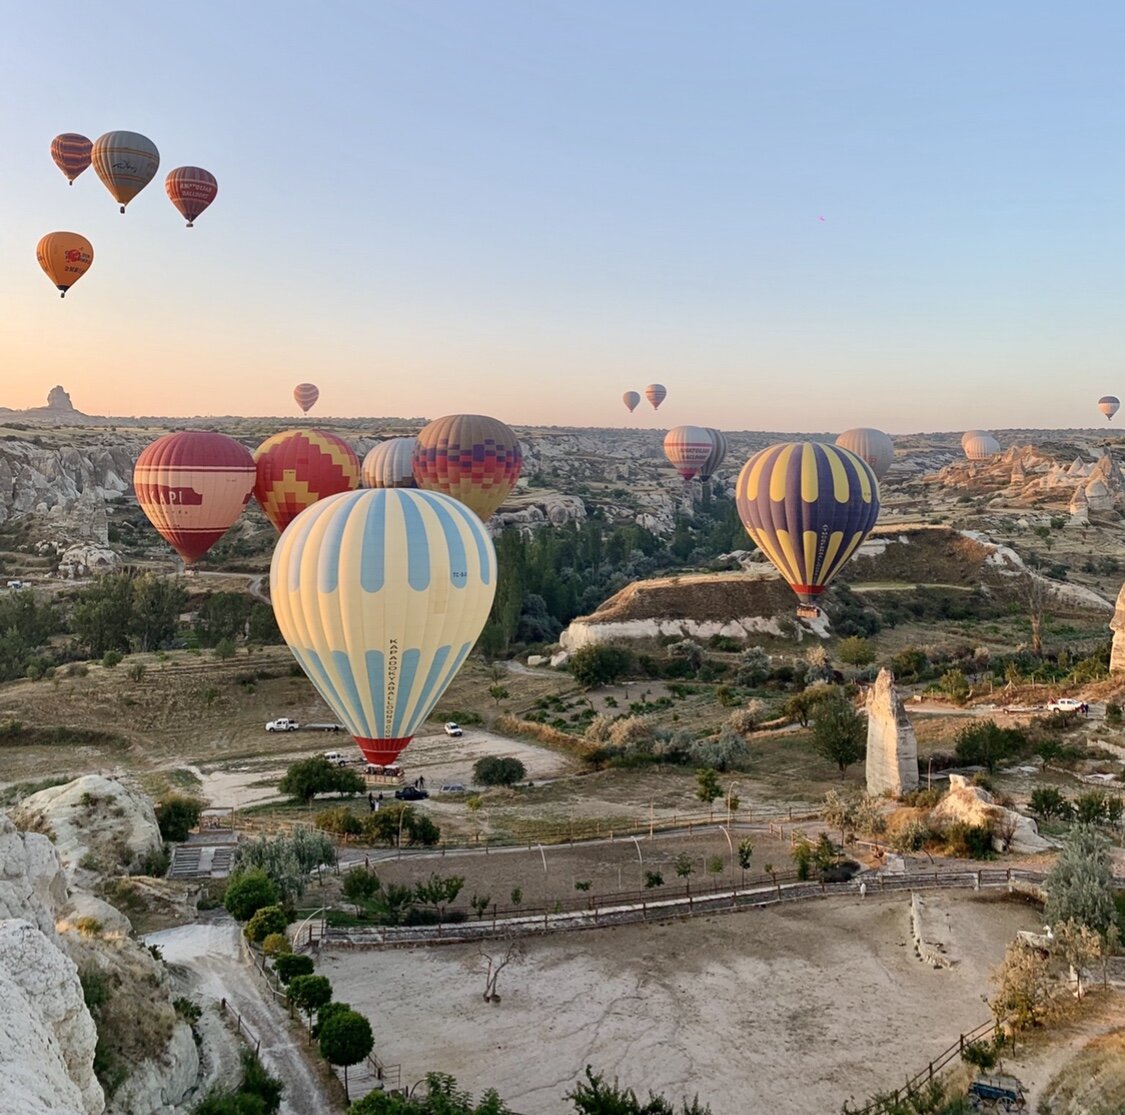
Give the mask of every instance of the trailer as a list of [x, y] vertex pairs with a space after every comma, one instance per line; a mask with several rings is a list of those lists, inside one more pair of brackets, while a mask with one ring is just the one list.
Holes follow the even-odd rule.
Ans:
[[1018, 1079], [1013, 1076], [1005, 1074], [980, 1075], [969, 1087], [968, 1096], [971, 1107], [975, 1110], [989, 1110], [1005, 1112], [1020, 1112], [1026, 1110], [1026, 1102], [1022, 1085]]

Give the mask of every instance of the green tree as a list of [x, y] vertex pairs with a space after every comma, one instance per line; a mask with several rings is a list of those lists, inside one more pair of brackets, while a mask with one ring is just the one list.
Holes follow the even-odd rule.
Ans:
[[252, 598], [246, 593], [223, 591], [210, 594], [201, 604], [194, 623], [194, 630], [200, 646], [215, 647], [224, 640], [232, 642], [245, 635], [253, 603]]
[[275, 904], [258, 908], [253, 914], [247, 923], [244, 932], [247, 939], [253, 943], [260, 943], [268, 936], [272, 934], [283, 934], [289, 923], [289, 919], [283, 909]]
[[1032, 790], [1029, 801], [1029, 808], [1031, 812], [1042, 818], [1058, 817], [1065, 819], [1070, 817], [1073, 812], [1073, 808], [1062, 792], [1055, 786], [1037, 786]]
[[690, 877], [694, 871], [694, 862], [691, 856], [687, 853], [679, 853], [674, 862], [674, 869], [678, 877], [684, 879], [687, 892], [690, 894]]
[[740, 841], [737, 847], [737, 858], [742, 874], [742, 881], [745, 882], [745, 872], [749, 869], [754, 848], [751, 840], [747, 838]]
[[473, 769], [473, 779], [478, 784], [488, 786], [512, 786], [526, 778], [526, 768], [521, 761], [512, 757], [485, 756], [475, 763]]
[[696, 783], [696, 789], [695, 794], [698, 799], [708, 805], [720, 797], [722, 793], [718, 772], [711, 768], [703, 768], [695, 771]]
[[939, 682], [939, 686], [942, 692], [956, 704], [964, 704], [970, 693], [970, 688], [963, 672], [959, 669], [954, 668], [945, 672]]
[[179, 842], [187, 840], [190, 830], [194, 828], [198, 822], [204, 806], [203, 802], [196, 798], [172, 793], [157, 803], [155, 811], [162, 839], [166, 841]]
[[588, 689], [613, 684], [626, 674], [632, 663], [632, 654], [627, 650], [619, 647], [600, 645], [592, 645], [580, 648], [570, 657], [568, 664], [571, 672], [580, 685]]
[[432, 1073], [426, 1076], [426, 1094], [402, 1096], [380, 1090], [372, 1091], [349, 1108], [349, 1115], [513, 1115], [494, 1090], [485, 1091], [478, 1102], [474, 1102], [470, 1094], [458, 1088], [455, 1078], [444, 1074]]
[[179, 618], [187, 603], [188, 595], [180, 578], [172, 578], [151, 573], [146, 573], [136, 578], [133, 587], [131, 633], [136, 650], [144, 652], [153, 651], [171, 642], [179, 631]]
[[267, 934], [262, 943], [262, 950], [264, 955], [272, 959], [282, 955], [286, 955], [292, 953], [292, 947], [284, 931]]
[[272, 607], [261, 602], [255, 602], [251, 607], [247, 627], [247, 638], [248, 642], [258, 646], [279, 644], [284, 641], [279, 630]]
[[234, 873], [228, 883], [224, 898], [224, 905], [228, 912], [238, 921], [248, 921], [262, 907], [277, 905], [278, 895], [277, 888], [264, 870], [252, 869]]
[[813, 727], [813, 747], [821, 756], [837, 765], [841, 778], [845, 775], [847, 767], [863, 757], [866, 743], [866, 719], [855, 711], [848, 699], [841, 696], [819, 702], [816, 706]]
[[356, 772], [331, 763], [321, 756], [291, 764], [278, 785], [278, 791], [309, 806], [318, 793], [339, 793], [350, 794], [361, 793], [367, 788], [363, 780]]
[[421, 904], [433, 906], [438, 916], [439, 922], [443, 920], [446, 906], [454, 902], [464, 886], [465, 878], [457, 875], [441, 876], [432, 872], [428, 879], [416, 883], [414, 890], [415, 899]]
[[302, 975], [311, 975], [314, 971], [314, 961], [310, 956], [299, 954], [283, 954], [273, 958], [273, 966], [276, 973], [283, 984], [288, 984], [292, 978]]
[[868, 665], [875, 661], [875, 652], [868, 640], [860, 636], [851, 636], [841, 641], [837, 648], [837, 656], [841, 662], [849, 665], [858, 666]]
[[236, 856], [238, 870], [262, 869], [275, 886], [282, 901], [293, 905], [304, 892], [308, 877], [312, 871], [335, 863], [335, 846], [326, 834], [299, 826], [290, 833], [272, 838], [261, 838], [240, 843]]
[[320, 1025], [319, 1044], [321, 1053], [330, 1064], [344, 1067], [345, 1099], [349, 1100], [348, 1083], [348, 1068], [366, 1058], [374, 1047], [374, 1038], [370, 1024], [364, 1016], [354, 1010], [335, 1012]]
[[308, 1019], [309, 1032], [311, 1036], [313, 1014], [332, 999], [332, 989], [330, 981], [325, 976], [309, 975], [299, 975], [291, 978], [287, 988], [287, 998], [291, 1004], [305, 1013]]
[[1048, 895], [1045, 910], [1046, 921], [1054, 927], [1069, 921], [1084, 925], [1104, 936], [1117, 919], [1112, 863], [1108, 841], [1094, 827], [1076, 824], [1068, 835], [1061, 852], [1044, 885]]
[[376, 873], [369, 869], [361, 866], [357, 866], [344, 873], [342, 888], [343, 894], [354, 904], [358, 905], [371, 899], [381, 890], [381, 883]]
[[87, 587], [80, 591], [70, 617], [70, 625], [78, 641], [87, 651], [91, 658], [100, 658], [109, 650], [128, 653], [131, 648], [130, 636], [134, 628], [134, 577], [127, 573], [114, 573], [98, 577]]
[[489, 687], [488, 691], [490, 696], [498, 706], [500, 702], [510, 699], [510, 695], [509, 690], [502, 685], [494, 684]]
[[999, 762], [1019, 756], [1026, 749], [1027, 739], [1019, 729], [1002, 728], [991, 720], [980, 720], [968, 725], [959, 731], [956, 738], [955, 749], [959, 761], [965, 765], [984, 765], [990, 774]]
[[697, 1095], [690, 1103], [685, 1097], [678, 1108], [664, 1097], [650, 1093], [647, 1101], [640, 1101], [633, 1090], [620, 1088], [617, 1082], [608, 1085], [602, 1075], [594, 1072], [587, 1064], [584, 1080], [578, 1082], [565, 1098], [573, 1103], [574, 1111], [580, 1115], [710, 1115], [710, 1108], [700, 1104]]

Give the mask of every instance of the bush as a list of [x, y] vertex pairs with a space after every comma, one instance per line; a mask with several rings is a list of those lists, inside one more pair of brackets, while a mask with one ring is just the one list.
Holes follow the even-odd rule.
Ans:
[[292, 953], [277, 955], [273, 960], [273, 966], [274, 970], [283, 984], [288, 984], [292, 978], [301, 975], [311, 975], [314, 971], [314, 963], [311, 957], [307, 955]]
[[856, 666], [864, 666], [875, 662], [875, 653], [870, 643], [864, 638], [853, 635], [841, 641], [837, 649], [837, 658], [846, 664]]
[[1052, 786], [1043, 786], [1034, 788], [1030, 796], [1029, 805], [1031, 812], [1043, 818], [1058, 817], [1064, 819], [1068, 818], [1074, 813], [1071, 805], [1060, 790]]
[[277, 934], [283, 934], [290, 920], [282, 908], [276, 905], [268, 905], [258, 908], [249, 920], [244, 931], [247, 939], [254, 943], [261, 943], [266, 937]]
[[956, 755], [964, 765], [983, 765], [991, 774], [998, 762], [1020, 756], [1028, 750], [1028, 739], [1021, 730], [1013, 728], [1002, 728], [991, 720], [975, 721], [961, 730], [956, 737]]
[[248, 921], [262, 907], [276, 906], [278, 895], [277, 888], [263, 869], [253, 869], [234, 874], [229, 881], [224, 898], [224, 905], [228, 912], [239, 921]]
[[104, 654], [101, 660], [101, 665], [106, 668], [113, 668], [120, 664], [123, 659], [123, 655], [118, 650], [107, 650]]
[[486, 786], [512, 786], [526, 778], [526, 768], [520, 760], [510, 757], [486, 756], [475, 763], [473, 769], [474, 782]]
[[186, 795], [172, 794], [157, 803], [155, 810], [162, 838], [166, 841], [179, 842], [187, 840], [190, 830], [197, 825], [204, 805], [200, 800]]
[[948, 854], [955, 857], [986, 860], [994, 858], [993, 837], [990, 827], [983, 825], [975, 826], [962, 822], [956, 822], [945, 830], [944, 837]]
[[631, 652], [624, 648], [609, 646], [594, 645], [580, 648], [569, 659], [568, 666], [575, 679], [586, 688], [594, 688], [614, 683], [626, 674], [632, 665], [633, 657]]
[[361, 777], [355, 772], [331, 763], [321, 756], [291, 764], [278, 785], [278, 791], [308, 805], [319, 793], [337, 793], [352, 794], [365, 792], [366, 785]]
[[1107, 702], [1105, 712], [1105, 718], [1107, 725], [1114, 726], [1119, 726], [1122, 722], [1122, 709], [1119, 703], [1113, 702]]
[[317, 812], [314, 823], [318, 829], [340, 836], [350, 836], [362, 834], [363, 824], [359, 817], [348, 806], [335, 806]]

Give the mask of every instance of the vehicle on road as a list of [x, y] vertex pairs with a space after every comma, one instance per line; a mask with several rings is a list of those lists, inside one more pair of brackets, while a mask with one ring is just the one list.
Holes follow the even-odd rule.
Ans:
[[395, 791], [394, 795], [396, 799], [406, 801], [415, 801], [427, 799], [429, 795], [428, 791], [412, 786], [406, 786]]
[[451, 721], [444, 724], [444, 731], [447, 736], [454, 737], [459, 737], [463, 735], [463, 731], [459, 724]]
[[1081, 710], [1083, 706], [1083, 702], [1077, 699], [1071, 698], [1058, 698], [1048, 703], [1047, 708], [1050, 711], [1054, 711], [1075, 712]]
[[466, 788], [463, 784], [455, 783], [443, 784], [440, 788], [440, 792], [444, 794], [462, 793], [466, 792]]
[[305, 730], [310, 731], [319, 731], [336, 733], [345, 730], [343, 725], [336, 723], [325, 722], [321, 723], [309, 723], [305, 725]]
[[300, 729], [300, 724], [296, 721], [286, 717], [282, 717], [268, 722], [265, 727], [267, 732], [281, 732], [296, 731]]
[[331, 764], [341, 766], [346, 766], [350, 761], [346, 754], [338, 751], [325, 751], [323, 757]]

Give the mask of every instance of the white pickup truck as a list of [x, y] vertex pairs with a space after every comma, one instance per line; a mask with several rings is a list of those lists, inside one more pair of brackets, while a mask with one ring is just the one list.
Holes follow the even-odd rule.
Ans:
[[297, 721], [283, 717], [268, 722], [265, 727], [267, 732], [281, 732], [296, 731], [300, 729], [300, 725]]

